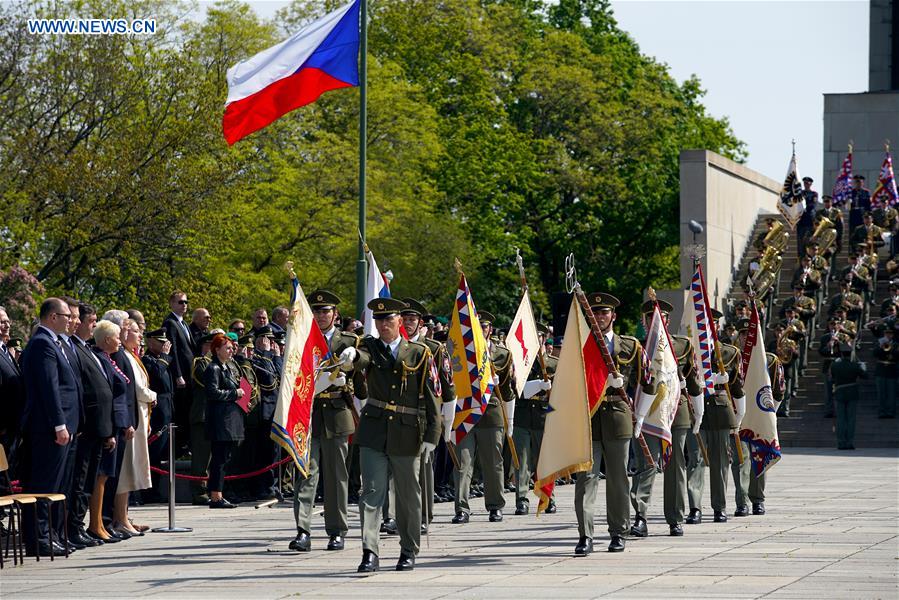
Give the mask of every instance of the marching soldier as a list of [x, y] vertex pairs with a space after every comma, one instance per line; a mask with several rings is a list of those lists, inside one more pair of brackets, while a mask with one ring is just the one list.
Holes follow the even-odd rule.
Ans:
[[454, 472], [456, 489], [454, 524], [469, 523], [471, 510], [469, 502], [471, 480], [474, 469], [474, 457], [477, 456], [484, 482], [485, 507], [489, 512], [489, 522], [502, 522], [505, 503], [503, 495], [503, 470], [504, 418], [499, 402], [510, 402], [513, 398], [512, 381], [512, 353], [492, 340], [494, 316], [486, 311], [479, 311], [478, 317], [488, 343], [490, 358], [494, 368], [494, 391], [484, 413], [472, 430], [468, 432], [456, 449], [460, 467]]
[[850, 345], [840, 344], [839, 348], [841, 356], [832, 363], [830, 371], [834, 386], [834, 395], [836, 418], [837, 448], [841, 450], [855, 450], [854, 441], [856, 410], [859, 399], [858, 379], [867, 379], [867, 373], [863, 364], [852, 359], [852, 349]]
[[[677, 359], [681, 380], [680, 399], [674, 421], [671, 426], [672, 439], [671, 458], [664, 472], [664, 512], [671, 536], [683, 536], [681, 525], [684, 521], [684, 498], [686, 491], [686, 474], [685, 451], [686, 439], [692, 427], [691, 406], [702, 402], [702, 386], [695, 368], [692, 344], [689, 338], [682, 336], [671, 336], [674, 353]], [[636, 537], [646, 537], [648, 533], [645, 516], [651, 497], [653, 484], [658, 467], [648, 465], [641, 452], [635, 452], [638, 466], [637, 473], [633, 476], [631, 488], [631, 503], [637, 515], [629, 533]], [[656, 436], [647, 436], [646, 441], [657, 466], [661, 457], [661, 442]], [[643, 304], [644, 326], [648, 328], [654, 311], [654, 302], [648, 301]], [[659, 306], [666, 324], [672, 308], [669, 303], [659, 300]]]
[[351, 347], [345, 351], [353, 358], [356, 369], [366, 374], [368, 397], [354, 440], [360, 447], [360, 459], [363, 483], [360, 510], [362, 529], [363, 557], [357, 572], [373, 572], [379, 569], [378, 551], [380, 516], [391, 474], [395, 486], [396, 518], [401, 550], [395, 570], [402, 571], [412, 570], [419, 550], [422, 502], [419, 476], [421, 456], [432, 454], [440, 437], [441, 423], [439, 404], [433, 388], [438, 384], [431, 376], [432, 356], [426, 344], [405, 340], [400, 336], [401, 312], [407, 305], [395, 298], [378, 298], [369, 302], [380, 338], [364, 337], [357, 350]]
[[896, 338], [896, 318], [886, 318], [871, 330], [877, 339], [874, 351], [874, 356], [877, 361], [874, 374], [875, 384], [879, 401], [878, 419], [893, 419], [896, 415], [896, 405], [899, 394], [899, 348]]
[[828, 418], [833, 416], [833, 382], [830, 373], [830, 367], [835, 359], [840, 357], [840, 343], [849, 343], [850, 339], [848, 335], [840, 330], [840, 320], [836, 317], [831, 317], [828, 321], [828, 330], [821, 338], [819, 342], [819, 353], [822, 358], [822, 368], [825, 378], [825, 414]]
[[[428, 337], [424, 333], [422, 327], [422, 319], [429, 313], [420, 302], [411, 298], [406, 298], [402, 301], [408, 306], [401, 311], [402, 322], [410, 341], [422, 343], [426, 345], [431, 353], [437, 370], [440, 386], [440, 400], [444, 403], [455, 402], [455, 393], [452, 370], [446, 348], [444, 344]], [[420, 481], [423, 501], [427, 507], [427, 512], [422, 514], [422, 533], [425, 533], [433, 517], [434, 492], [435, 488], [434, 477], [434, 455], [421, 455]]]
[[593, 471], [579, 474], [575, 486], [575, 509], [578, 521], [579, 541], [575, 548], [575, 556], [585, 556], [593, 551], [595, 505], [601, 472], [600, 465], [604, 458], [606, 484], [607, 524], [611, 539], [608, 549], [611, 553], [625, 550], [625, 536], [629, 529], [630, 510], [627, 468], [630, 440], [633, 435], [633, 408], [617, 392], [626, 386], [633, 390], [641, 383], [642, 348], [638, 340], [630, 336], [620, 336], [614, 332], [615, 309], [621, 302], [609, 294], [596, 292], [587, 295], [591, 310], [603, 335], [616, 370], [608, 375], [606, 392], [591, 420], [593, 444]]
[[[550, 356], [543, 352], [543, 356], [534, 363], [522, 393], [522, 398], [517, 401], [515, 409], [513, 439], [518, 453], [520, 466], [515, 475], [516, 506], [515, 515], [527, 515], [529, 511], [528, 492], [541, 447], [550, 391], [558, 362], [557, 358]], [[548, 329], [543, 323], [537, 323], [537, 328], [541, 351], [544, 347]], [[556, 507], [554, 499], [550, 498], [546, 513], [556, 513]]]
[[353, 358], [357, 356], [358, 337], [351, 333], [339, 330], [336, 325], [339, 321], [336, 310], [341, 298], [328, 290], [315, 290], [307, 296], [316, 322], [327, 342], [329, 350], [324, 363], [325, 368], [316, 381], [312, 417], [312, 437], [307, 478], [300, 479], [295, 471], [294, 486], [294, 514], [297, 527], [297, 536], [289, 545], [290, 549], [306, 552], [311, 550], [311, 517], [320, 470], [324, 470], [324, 513], [325, 527], [329, 540], [326, 550], [344, 550], [344, 538], [348, 530], [348, 472], [347, 467], [348, 439], [355, 429], [352, 386]]

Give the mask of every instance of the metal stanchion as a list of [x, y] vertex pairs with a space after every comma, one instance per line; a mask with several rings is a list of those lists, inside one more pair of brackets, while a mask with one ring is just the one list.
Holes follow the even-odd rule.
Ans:
[[166, 533], [171, 533], [192, 532], [192, 528], [180, 527], [175, 527], [175, 512], [176, 480], [175, 476], [176, 472], [175, 459], [175, 430], [177, 426], [173, 423], [168, 424], [169, 440], [169, 493], [168, 504], [169, 520], [168, 527], [161, 527], [152, 529], [153, 532]]

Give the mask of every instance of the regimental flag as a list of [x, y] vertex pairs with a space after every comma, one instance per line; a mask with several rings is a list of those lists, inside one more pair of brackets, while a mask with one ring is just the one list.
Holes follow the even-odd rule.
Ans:
[[742, 371], [744, 375], [744, 390], [747, 398], [745, 414], [740, 425], [739, 437], [749, 445], [752, 468], [757, 476], [761, 476], [781, 458], [781, 449], [779, 445], [776, 414], [777, 406], [773, 399], [770, 377], [766, 362], [766, 355], [762, 329], [757, 309], [753, 301], [750, 324], [742, 351]]
[[642, 421], [642, 432], [660, 439], [662, 448], [660, 466], [663, 470], [670, 458], [672, 445], [671, 426], [675, 418], [680, 400], [680, 376], [677, 361], [667, 328], [656, 304], [647, 336], [645, 345], [646, 353], [647, 370], [656, 384], [657, 390], [654, 395], [646, 394], [639, 385], [635, 401], [635, 407], [637, 418]]
[[801, 218], [805, 210], [805, 204], [801, 179], [798, 173], [797, 158], [794, 151], [789, 164], [788, 169], [778, 203], [778, 208], [785, 218], [792, 229], [795, 229], [796, 225]]
[[311, 420], [315, 381], [319, 364], [329, 351], [326, 340], [314, 320], [311, 309], [295, 275], [292, 280], [291, 312], [286, 329], [283, 372], [271, 430], [271, 437], [292, 457], [297, 468], [304, 477], [308, 476], [308, 454], [311, 441]]
[[[368, 270], [364, 302], [365, 306], [362, 317], [364, 335], [369, 335], [379, 339], [378, 331], [375, 326], [372, 310], [367, 306], [370, 301], [377, 298], [391, 298], [388, 280], [385, 274], [381, 273], [372, 252], [368, 249], [366, 256], [368, 263]], [[405, 329], [401, 327], [401, 332], [405, 334]]]
[[714, 395], [713, 367], [714, 343], [711, 326], [712, 319], [705, 296], [703, 276], [700, 265], [697, 266], [692, 277], [690, 290], [686, 302], [682, 319], [681, 330], [682, 334], [690, 338], [694, 349], [695, 367], [703, 382], [706, 397]]
[[324, 92], [359, 85], [358, 63], [360, 32], [360, 0], [355, 0], [313, 22], [286, 40], [233, 66], [227, 71], [228, 93], [223, 121], [223, 132], [229, 145], [256, 131], [260, 130], [290, 111], [313, 102]]
[[833, 205], [838, 207], [849, 203], [851, 199], [852, 181], [852, 153], [850, 150], [843, 161], [840, 174], [836, 180], [832, 191]]
[[547, 410], [542, 442], [536, 468], [534, 491], [539, 500], [537, 514], [547, 507], [557, 478], [592, 469], [591, 394], [597, 407], [605, 384], [605, 378], [608, 374], [593, 336], [576, 298], [572, 297], [561, 351]]
[[458, 445], [469, 431], [474, 427], [483, 415], [493, 392], [493, 371], [490, 359], [488, 343], [482, 330], [477, 311], [465, 277], [461, 274], [451, 319], [447, 344], [447, 352], [450, 358], [453, 374], [453, 380], [457, 395], [452, 431], [451, 441]]
[[872, 207], [884, 207], [888, 206], [893, 207], [899, 206], [899, 195], [893, 169], [891, 153], [887, 150], [878, 179], [878, 185], [871, 197]]
[[521, 397], [525, 384], [540, 350], [540, 345], [532, 308], [527, 291], [523, 296], [506, 338], [506, 346], [511, 353], [517, 396]]

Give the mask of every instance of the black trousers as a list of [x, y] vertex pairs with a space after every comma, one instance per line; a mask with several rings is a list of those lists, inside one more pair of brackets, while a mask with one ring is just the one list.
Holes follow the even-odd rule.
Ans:
[[[77, 443], [75, 438], [63, 447], [55, 443], [55, 433], [28, 433], [27, 448], [27, 458], [28, 464], [27, 477], [22, 488], [25, 493], [59, 493], [66, 494], [70, 489]], [[36, 505], [26, 505], [23, 512], [24, 522], [24, 535], [26, 546], [34, 549], [38, 542], [48, 543], [52, 539], [63, 540], [64, 516], [62, 503], [53, 503], [53, 533], [49, 528], [49, 504], [40, 500]], [[38, 539], [34, 539], [34, 523], [36, 519], [38, 530]]]
[[69, 531], [74, 532], [84, 527], [84, 520], [89, 508], [90, 500], [96, 479], [98, 466], [103, 452], [103, 440], [92, 434], [82, 434], [78, 439], [74, 460], [71, 490], [69, 496]]
[[233, 441], [213, 441], [211, 444], [211, 459], [209, 468], [208, 491], [223, 491], [225, 471], [237, 446], [237, 442]]

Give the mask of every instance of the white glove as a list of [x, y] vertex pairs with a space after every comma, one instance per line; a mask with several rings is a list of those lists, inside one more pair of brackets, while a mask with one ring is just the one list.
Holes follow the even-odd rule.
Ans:
[[681, 378], [680, 381], [680, 389], [682, 390], [686, 390], [687, 386], [687, 383], [685, 378]]
[[331, 386], [330, 373], [324, 372], [321, 372], [316, 379], [314, 389], [314, 394], [317, 395], [329, 388]]
[[509, 419], [508, 422], [508, 430], [507, 435], [511, 437], [513, 435], [514, 423], [514, 419]]
[[453, 402], [444, 402], [441, 406], [441, 411], [444, 428], [444, 438], [446, 442], [449, 442], [451, 438], [451, 431], [455, 416], [456, 401]]
[[867, 372], [867, 366], [865, 362], [859, 362], [859, 365], [862, 371]]
[[552, 381], [550, 380], [540, 380], [540, 385], [542, 390], [545, 391], [550, 391], [552, 387]]
[[736, 417], [738, 428], [746, 412], [746, 400], [745, 395], [734, 399], [737, 408], [736, 413]]
[[361, 399], [353, 395], [353, 401], [357, 414], [357, 415], [361, 415], [363, 409], [367, 402], [367, 399]]
[[693, 411], [694, 421], [693, 430], [694, 434], [699, 433], [704, 413], [704, 400], [702, 394], [691, 397], [691, 403]]
[[624, 378], [619, 374], [610, 374], [607, 381], [610, 388], [619, 389], [624, 387]]
[[430, 442], [423, 442], [422, 447], [422, 455], [427, 461], [429, 458], [436, 449], [436, 445]]
[[332, 386], [342, 387], [346, 385], [346, 377], [342, 372], [334, 376], [329, 377]]
[[353, 367], [353, 363], [357, 357], [358, 353], [354, 347], [348, 347], [342, 351], [339, 358], [341, 363], [341, 369], [345, 371], [350, 371]]
[[533, 397], [542, 391], [548, 391], [552, 386], [551, 381], [535, 380], [528, 380], [524, 386], [522, 394], [523, 398], [528, 399]]
[[723, 385], [729, 383], [730, 380], [727, 371], [722, 373], [714, 373], [713, 378], [715, 385]]
[[634, 438], [639, 438], [642, 430], [642, 426], [644, 421], [644, 417], [638, 417], [634, 426]]
[[492, 384], [495, 386], [499, 386], [500, 384], [500, 380], [498, 374], [494, 373], [492, 381]]

